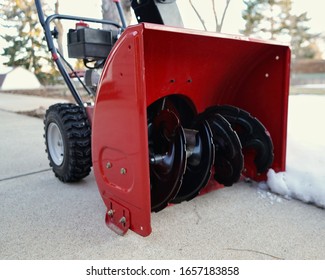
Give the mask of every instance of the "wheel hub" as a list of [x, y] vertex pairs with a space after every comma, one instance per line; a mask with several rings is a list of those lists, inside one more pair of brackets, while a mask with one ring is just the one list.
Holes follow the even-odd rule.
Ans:
[[64, 157], [64, 145], [61, 132], [57, 124], [53, 122], [49, 124], [48, 129], [47, 137], [48, 149], [52, 159], [54, 163], [58, 166], [59, 166], [63, 163]]

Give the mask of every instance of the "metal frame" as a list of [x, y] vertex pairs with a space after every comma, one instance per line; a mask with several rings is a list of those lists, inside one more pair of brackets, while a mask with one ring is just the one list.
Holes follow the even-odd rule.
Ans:
[[52, 34], [50, 27], [50, 24], [53, 20], [58, 19], [68, 20], [75, 21], [80, 21], [97, 23], [109, 25], [112, 25], [123, 30], [126, 28], [126, 24], [124, 15], [119, 0], [114, 0], [117, 6], [120, 17], [121, 18], [122, 26], [115, 22], [111, 21], [85, 17], [74, 16], [59, 14], [53, 14], [45, 18], [42, 7], [41, 0], [35, 0], [35, 4], [36, 6], [39, 19], [45, 33], [45, 37], [48, 47], [49, 51], [51, 52], [52, 58], [56, 64], [64, 80], [76, 102], [79, 106], [83, 108], [85, 107], [82, 99], [71, 79], [60, 58], [60, 56], [55, 46]]

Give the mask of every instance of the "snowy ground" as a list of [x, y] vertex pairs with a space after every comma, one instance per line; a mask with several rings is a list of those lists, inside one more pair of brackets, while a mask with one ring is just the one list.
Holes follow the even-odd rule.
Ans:
[[268, 173], [268, 178], [266, 183], [260, 183], [259, 188], [268, 189], [287, 198], [295, 198], [307, 203], [311, 203], [323, 208], [325, 208], [325, 174], [324, 170], [325, 162], [325, 132], [324, 128], [325, 114], [325, 96], [309, 95], [295, 95], [290, 96], [289, 107], [288, 132], [287, 155], [287, 165], [286, 172], [276, 173], [271, 169]]

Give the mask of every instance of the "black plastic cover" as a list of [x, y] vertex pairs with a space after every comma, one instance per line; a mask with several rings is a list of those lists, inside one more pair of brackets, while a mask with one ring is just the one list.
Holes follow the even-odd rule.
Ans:
[[78, 30], [70, 29], [67, 36], [68, 42], [68, 56], [71, 58], [81, 58], [79, 59], [88, 58], [92, 58], [97, 59], [106, 58], [110, 52], [114, 44], [117, 40], [118, 31], [112, 30], [106, 30], [96, 29], [85, 27], [87, 28], [76, 29]]

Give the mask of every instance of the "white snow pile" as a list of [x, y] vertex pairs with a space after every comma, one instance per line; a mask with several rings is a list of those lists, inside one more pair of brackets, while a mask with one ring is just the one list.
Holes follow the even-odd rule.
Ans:
[[[289, 102], [288, 130], [286, 171], [277, 173], [273, 170], [269, 170], [266, 184], [270, 191], [281, 195], [287, 198], [293, 198], [325, 208], [325, 174], [324, 170], [325, 164], [325, 96], [310, 95], [297, 95], [289, 97]], [[265, 182], [260, 184], [260, 188], [265, 188]]]

